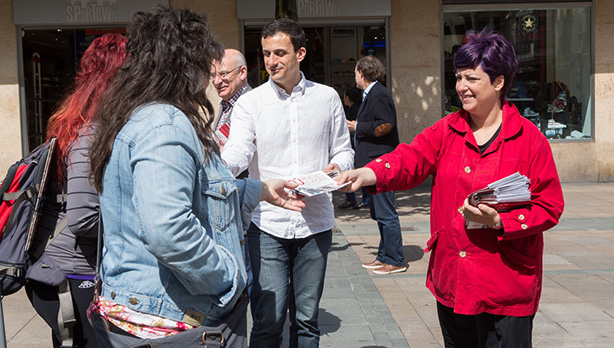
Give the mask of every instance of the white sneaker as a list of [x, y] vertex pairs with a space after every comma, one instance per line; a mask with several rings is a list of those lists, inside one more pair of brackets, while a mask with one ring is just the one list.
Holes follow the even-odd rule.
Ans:
[[554, 121], [556, 120], [550, 119], [549, 118], [547, 128], [552, 129], [559, 129], [566, 128], [567, 126], [567, 125]]

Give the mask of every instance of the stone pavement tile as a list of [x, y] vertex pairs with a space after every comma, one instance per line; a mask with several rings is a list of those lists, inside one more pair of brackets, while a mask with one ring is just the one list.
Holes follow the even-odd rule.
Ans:
[[441, 328], [439, 327], [429, 327], [429, 331], [430, 330], [432, 335], [436, 338], [439, 343], [440, 347], [444, 347], [443, 336], [441, 332]]
[[556, 255], [561, 252], [568, 251], [573, 251], [577, 250], [577, 244], [569, 240], [569, 238], [574, 236], [581, 232], [575, 231], [549, 231], [544, 233], [544, 252], [547, 254], [554, 254]]
[[335, 332], [325, 333], [326, 327], [321, 327], [323, 334], [320, 339], [320, 347], [340, 348], [340, 342], [343, 342], [343, 347], [366, 347], [373, 346], [375, 341], [368, 324], [364, 323], [365, 324], [355, 325], [345, 324], [340, 327]]
[[557, 255], [553, 254], [547, 254], [545, 253], [542, 258], [544, 266], [545, 265], [550, 265], [548, 266], [557, 265], [562, 265], [566, 266], [568, 265], [572, 265], [570, 262], [564, 259]]
[[[403, 320], [399, 322], [399, 326], [406, 340], [410, 347], [422, 348], [423, 347], [436, 347], [438, 348], [442, 346], [438, 339], [429, 328], [425, 326], [423, 322], [419, 320]], [[438, 336], [442, 336], [438, 327], [436, 332]]]
[[360, 305], [355, 301], [342, 301], [331, 299], [325, 299], [323, 298], [320, 303], [319, 322], [323, 325], [331, 326], [334, 325], [357, 325], [365, 322], [365, 317], [364, 312]]
[[574, 251], [561, 251], [557, 253], [559, 256], [585, 270], [614, 269], [614, 259], [602, 253], [594, 251], [582, 246], [578, 246]]
[[614, 321], [602, 322], [604, 321], [582, 321], [580, 322], [565, 322], [559, 323], [563, 328], [569, 332], [578, 340], [588, 347], [607, 347], [611, 348], [614, 344]]
[[5, 329], [5, 334], [8, 348], [41, 348], [51, 346], [51, 331], [44, 321], [39, 317], [30, 304], [24, 289], [16, 293], [2, 298]]
[[614, 255], [614, 243], [611, 242], [606, 244], [601, 244], [587, 245], [586, 247], [591, 250], [598, 253], [605, 255]]
[[565, 323], [592, 322], [601, 322], [614, 324], [614, 319], [602, 310], [588, 303], [573, 303], [555, 304], [545, 303], [540, 305], [540, 309], [541, 313], [549, 318], [549, 319], [562, 325]]
[[612, 284], [614, 284], [614, 271], [613, 269], [611, 273], [604, 273], [597, 275], [601, 278], [607, 281]]
[[332, 278], [327, 275], [324, 285], [323, 296], [321, 297], [331, 300], [354, 300], [353, 296], [351, 295], [352, 291], [351, 283], [347, 277], [339, 278]]
[[540, 304], [549, 304], [572, 303], [582, 303], [585, 301], [583, 299], [567, 289], [563, 286], [557, 282], [551, 279], [549, 275], [545, 274], [543, 277], [542, 295], [541, 296]]
[[548, 277], [572, 293], [581, 298], [586, 302], [601, 309], [614, 309], [614, 300], [613, 296], [614, 292], [614, 286], [609, 282], [598, 275], [590, 274], [549, 274]]
[[[414, 296], [407, 294], [416, 292], [407, 287], [408, 282], [406, 278], [402, 278], [392, 279], [396, 285], [390, 285], [391, 279], [374, 278], [374, 281], [380, 291], [404, 336], [411, 347], [439, 347], [439, 343], [425, 324], [425, 321], [415, 309], [413, 304], [408, 299], [408, 297], [414, 298]], [[388, 291], [389, 287], [398, 287], [403, 293], [401, 299], [397, 296], [392, 297], [392, 295], [396, 295], [398, 291]], [[422, 286], [422, 280], [418, 283], [413, 284], [413, 286]], [[435, 302], [429, 293], [429, 301]], [[438, 329], [436, 334], [441, 335]]]
[[[393, 348], [394, 347], [399, 347], [410, 348], [410, 346], [404, 336], [400, 336], [402, 337], [394, 338], [390, 338], [390, 340]], [[417, 347], [419, 346], [414, 346]]]
[[533, 348], [584, 348], [587, 346], [555, 322], [545, 323], [537, 323], [537, 315], [535, 324], [534, 322], [533, 339]]
[[410, 278], [406, 278], [398, 279], [397, 281], [399, 288], [403, 289], [405, 298], [409, 301], [411, 307], [428, 327], [439, 327], [439, 323], [436, 311], [436, 300], [430, 292], [425, 286], [425, 277], [412, 277]]

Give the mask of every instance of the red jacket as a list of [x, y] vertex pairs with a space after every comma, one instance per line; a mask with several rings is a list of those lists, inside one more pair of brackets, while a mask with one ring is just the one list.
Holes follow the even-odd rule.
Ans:
[[[377, 176], [377, 192], [408, 190], [416, 186], [432, 174], [431, 235], [425, 251], [431, 251], [426, 284], [438, 301], [461, 314], [472, 315], [485, 312], [497, 315], [526, 316], [536, 313], [541, 293], [542, 275], [543, 233], [557, 224], [564, 207], [562, 191], [549, 143], [536, 126], [519, 114], [515, 106], [505, 100], [503, 108], [503, 121], [499, 135], [485, 152], [481, 155], [469, 124], [470, 115], [463, 110], [447, 116], [419, 134], [411, 144], [402, 144], [394, 151], [368, 164]], [[500, 213], [504, 231], [491, 229], [467, 230], [462, 216], [458, 211], [468, 194], [517, 171], [529, 178], [532, 195], [530, 206]]]

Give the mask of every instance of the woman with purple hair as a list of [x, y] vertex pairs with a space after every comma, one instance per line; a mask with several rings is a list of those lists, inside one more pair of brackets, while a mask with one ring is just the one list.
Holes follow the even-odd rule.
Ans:
[[[431, 236], [425, 251], [431, 251], [426, 284], [436, 299], [445, 347], [531, 347], [532, 325], [541, 294], [542, 279], [543, 233], [558, 223], [564, 204], [560, 182], [548, 141], [534, 124], [521, 116], [515, 106], [504, 98], [514, 77], [518, 64], [513, 47], [502, 35], [485, 31], [477, 33], [469, 30], [454, 58], [457, 91], [464, 108], [440, 120], [417, 136], [411, 144], [402, 144], [393, 152], [379, 158], [362, 168], [341, 173], [336, 179], [339, 183], [350, 182], [345, 191], [354, 191], [364, 185], [374, 193], [412, 189], [432, 175]], [[528, 204], [500, 212], [485, 204], [470, 205], [467, 199], [469, 194], [517, 171], [530, 179], [531, 200]]]

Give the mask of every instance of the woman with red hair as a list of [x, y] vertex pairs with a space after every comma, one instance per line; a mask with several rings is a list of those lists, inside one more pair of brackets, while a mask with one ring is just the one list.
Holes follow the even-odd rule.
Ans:
[[[33, 307], [52, 329], [53, 346], [96, 347], [95, 334], [87, 319], [86, 311], [93, 297], [97, 238], [99, 218], [98, 210], [99, 206], [98, 194], [89, 181], [90, 165], [88, 153], [96, 127], [94, 116], [100, 102], [126, 57], [126, 38], [119, 34], [107, 34], [95, 39], [84, 53], [73, 85], [49, 121], [47, 129], [47, 139], [56, 138], [55, 157], [56, 161], [47, 190], [50, 197], [58, 197], [57, 201], [46, 203], [36, 235], [39, 243], [52, 234], [56, 228], [61, 229], [40, 258], [28, 271], [26, 290]], [[69, 290], [76, 322], [70, 330], [66, 324], [69, 318], [58, 320], [59, 311], [64, 312], [66, 303], [60, 301], [60, 294]]]

